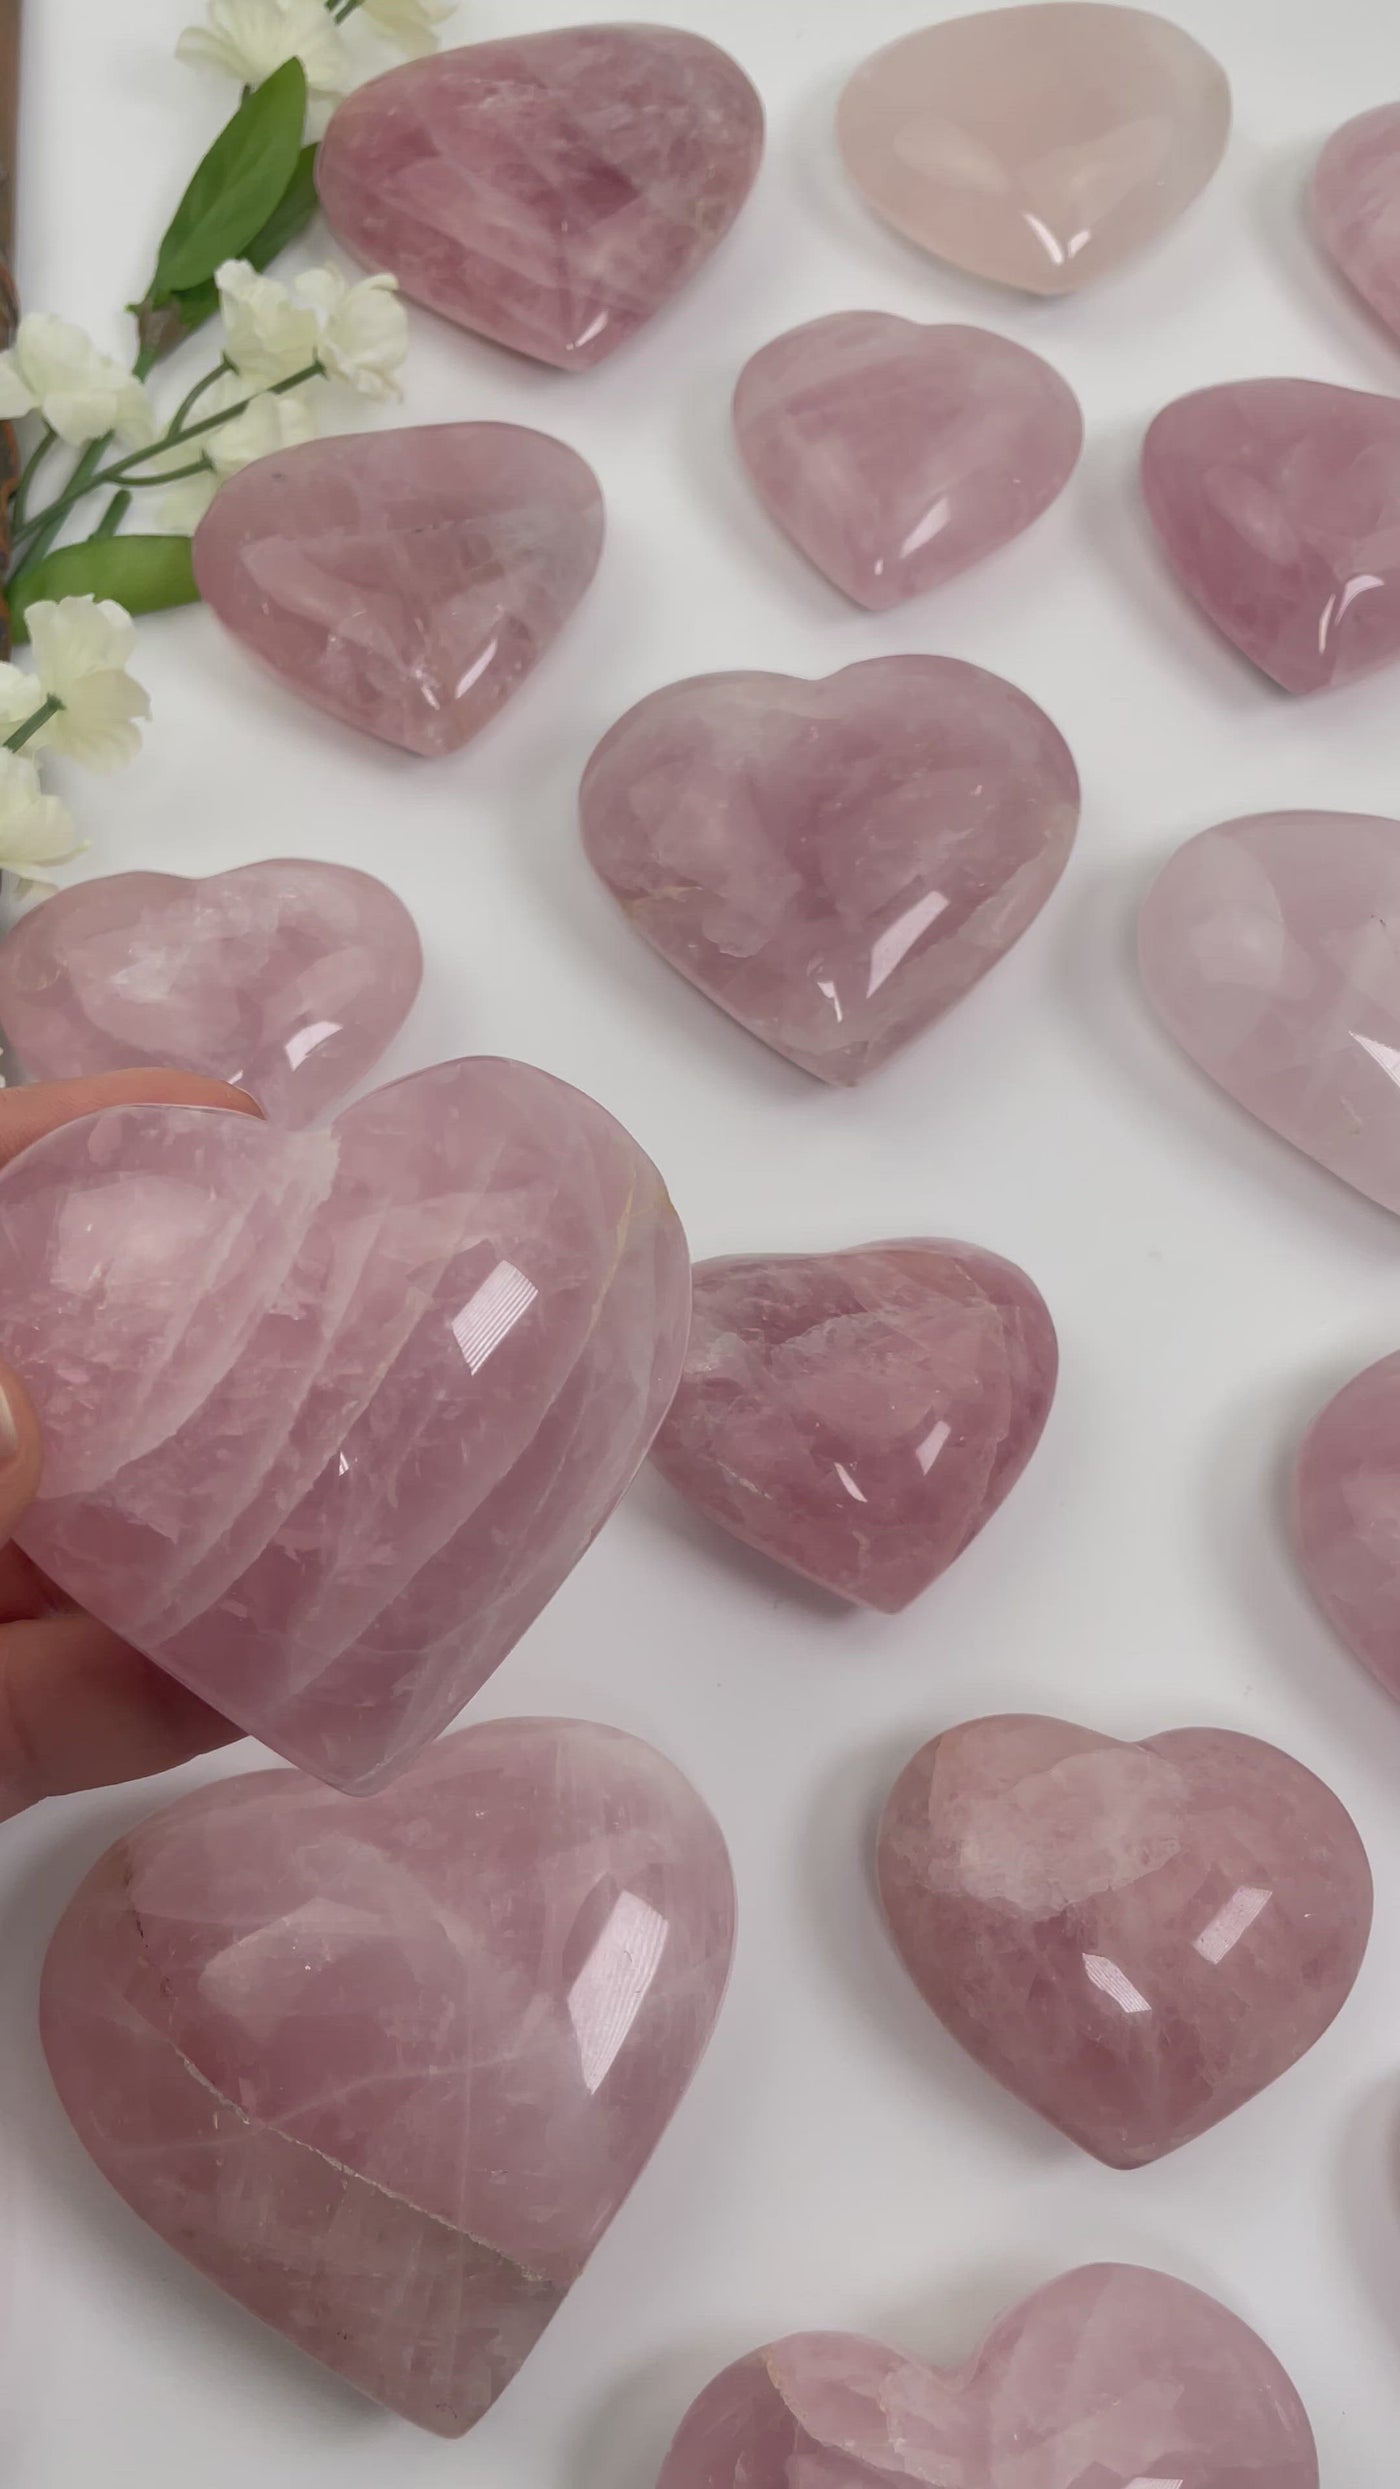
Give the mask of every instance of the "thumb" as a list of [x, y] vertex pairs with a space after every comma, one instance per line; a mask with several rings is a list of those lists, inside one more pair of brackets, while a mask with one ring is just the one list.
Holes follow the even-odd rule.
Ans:
[[0, 1364], [0, 1547], [11, 1539], [38, 1487], [43, 1458], [37, 1418], [25, 1387], [8, 1368]]

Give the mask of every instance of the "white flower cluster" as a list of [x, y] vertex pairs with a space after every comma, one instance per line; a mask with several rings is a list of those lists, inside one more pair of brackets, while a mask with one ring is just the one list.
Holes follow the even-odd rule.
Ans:
[[[333, 99], [351, 83], [354, 64], [342, 25], [333, 18], [323, 0], [208, 0], [205, 24], [187, 28], [178, 39], [177, 53], [187, 63], [224, 72], [247, 86], [257, 86], [293, 56], [301, 59], [313, 98]], [[451, 13], [454, 0], [358, 0], [353, 15], [388, 43], [413, 58], [437, 48], [437, 29]]]
[[0, 740], [0, 867], [32, 879], [35, 870], [69, 861], [79, 850], [68, 807], [44, 790], [34, 754], [45, 748], [105, 774], [132, 760], [139, 748], [138, 720], [149, 715], [149, 696], [126, 670], [136, 642], [131, 616], [117, 603], [82, 596], [31, 604], [25, 617], [35, 664], [32, 671], [0, 662], [0, 737], [24, 737], [22, 750]]

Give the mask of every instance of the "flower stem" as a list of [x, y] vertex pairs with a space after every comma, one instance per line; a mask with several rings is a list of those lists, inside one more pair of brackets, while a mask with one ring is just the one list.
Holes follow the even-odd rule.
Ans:
[[31, 567], [42, 559], [60, 530], [67, 511], [97, 480], [101, 459], [112, 438], [110, 432], [89, 444], [73, 470], [67, 490], [38, 514], [15, 527], [13, 535], [16, 546], [23, 540], [23, 561], [10, 572], [12, 582], [21, 567]]
[[18, 752], [45, 723], [64, 706], [63, 702], [51, 693], [6, 739], [5, 748]]
[[335, 0], [326, 0], [326, 4], [330, 11], [334, 22], [338, 24], [343, 23], [362, 5], [362, 0], [343, 0], [340, 6], [335, 5]]
[[177, 409], [167, 430], [167, 436], [178, 434], [200, 397], [227, 371], [232, 368], [226, 355], [200, 378], [189, 391]]
[[22, 468], [17, 483], [11, 510], [11, 526], [22, 524], [25, 506], [30, 485], [40, 466], [55, 444], [57, 435], [53, 427], [45, 422], [37, 440]]
[[131, 503], [132, 496], [129, 490], [123, 488], [115, 492], [102, 517], [92, 532], [92, 540], [104, 539], [115, 534]]

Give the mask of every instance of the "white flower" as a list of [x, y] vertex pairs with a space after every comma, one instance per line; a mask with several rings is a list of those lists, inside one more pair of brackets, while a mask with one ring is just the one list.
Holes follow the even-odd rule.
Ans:
[[[175, 529], [191, 529], [196, 525], [225, 477], [277, 450], [314, 438], [316, 431], [315, 413], [303, 394], [292, 392], [276, 395], [262, 393], [252, 399], [241, 414], [204, 440], [205, 472], [183, 478], [173, 485], [161, 502], [161, 522]], [[166, 453], [172, 461], [183, 457], [187, 461], [194, 444]], [[242, 395], [241, 385], [233, 380], [233, 387]]]
[[313, 307], [320, 321], [319, 358], [328, 375], [345, 383], [367, 398], [383, 402], [402, 395], [396, 377], [407, 351], [408, 331], [406, 314], [397, 297], [397, 279], [380, 273], [352, 285], [337, 271], [328, 267], [307, 272], [296, 280], [294, 289], [299, 300]]
[[44, 793], [37, 767], [24, 753], [0, 749], [0, 868], [25, 872], [34, 865], [51, 865], [69, 861], [78, 851], [71, 814], [59, 799]]
[[0, 355], [0, 418], [11, 419], [37, 410], [66, 443], [76, 446], [115, 432], [124, 443], [140, 447], [154, 438], [159, 428], [142, 383], [115, 359], [103, 354], [83, 330], [49, 313], [30, 313], [21, 320], [12, 348]]
[[226, 260], [216, 272], [228, 357], [244, 381], [265, 389], [300, 372], [318, 358], [321, 320], [313, 304], [294, 300], [291, 290], [279, 280], [256, 272], [246, 260]]
[[34, 741], [102, 773], [111, 772], [136, 756], [140, 738], [134, 721], [149, 714], [149, 696], [125, 669], [136, 644], [131, 618], [120, 604], [87, 596], [34, 602], [25, 613], [41, 693], [63, 704], [35, 735]]
[[436, 50], [439, 38], [435, 29], [452, 14], [455, 0], [363, 0], [363, 16], [383, 38], [411, 57], [419, 57]]
[[245, 86], [256, 87], [293, 56], [301, 58], [311, 90], [328, 95], [341, 92], [349, 81], [349, 59], [344, 42], [321, 0], [208, 0], [205, 26], [185, 28], [176, 44], [177, 55], [188, 64], [227, 72]]

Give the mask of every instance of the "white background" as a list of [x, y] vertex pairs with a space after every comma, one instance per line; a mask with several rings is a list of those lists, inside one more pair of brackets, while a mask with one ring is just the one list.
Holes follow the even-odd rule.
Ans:
[[[331, 725], [256, 674], [202, 611], [143, 623], [140, 666], [156, 705], [145, 757], [121, 781], [75, 785], [97, 873], [136, 865], [206, 872], [278, 851], [346, 860], [382, 872], [416, 913], [428, 946], [426, 989], [387, 1074], [474, 1049], [515, 1053], [566, 1075], [605, 1102], [661, 1161], [697, 1251], [825, 1246], [921, 1230], [970, 1238], [1023, 1262], [1047, 1295], [1063, 1337], [1063, 1383], [1044, 1443], [1006, 1508], [942, 1583], [897, 1621], [834, 1612], [696, 1523], [646, 1480], [474, 1710], [568, 1712], [614, 1721], [664, 1746], [709, 1796], [732, 1843], [743, 1917], [734, 1985], [713, 2048], [670, 2136], [523, 2374], [465, 2445], [445, 2445], [371, 2410], [194, 2277], [108, 2193], [48, 2092], [32, 2024], [45, 1936], [90, 1859], [167, 1788], [57, 1803], [0, 1831], [1, 2476], [25, 2489], [438, 2489], [648, 2489], [687, 2400], [722, 2362], [775, 2333], [816, 2324], [871, 2331], [941, 2361], [967, 2355], [994, 2312], [1061, 2268], [1099, 2256], [1160, 2264], [1226, 2299], [1274, 2344], [1312, 2411], [1328, 2489], [1389, 2489], [1400, 2427], [1400, 1713], [1333, 1641], [1296, 1579], [1279, 1519], [1283, 1466], [1307, 1416], [1349, 1373], [1400, 1343], [1400, 1231], [1213, 1093], [1148, 1020], [1130, 965], [1133, 912], [1154, 867], [1185, 835], [1231, 814], [1292, 804], [1400, 813], [1400, 673], [1295, 703], [1237, 661], [1164, 575], [1134, 489], [1136, 445], [1152, 412], [1190, 387], [1243, 374], [1295, 373], [1391, 391], [1400, 357], [1322, 264], [1304, 229], [1299, 192], [1323, 136], [1400, 85], [1392, 0], [1170, 0], [1233, 78], [1239, 124], [1224, 169], [1183, 225], [1086, 298], [1037, 304], [959, 279], [878, 226], [842, 179], [830, 132], [838, 85], [867, 50], [948, 11], [924, 0], [650, 0], [644, 12], [727, 43], [757, 81], [772, 116], [766, 169], [737, 231], [687, 295], [614, 362], [583, 378], [544, 372], [415, 314], [404, 421], [510, 417], [558, 431], [596, 464], [611, 506], [602, 576], [556, 653], [486, 737], [451, 761], [419, 763]], [[872, 1822], [901, 1759], [940, 1726], [1003, 1707], [1051, 1710], [1128, 1737], [1201, 1720], [1269, 1737], [1319, 1770], [1356, 1814], [1377, 1872], [1377, 1929], [1357, 1995], [1304, 2065], [1206, 2139], [1141, 2174], [1102, 2170], [998, 2092], [932, 2023], [883, 1940], [868, 1880]], [[946, 1022], [856, 1094], [828, 1094], [728, 1024], [637, 942], [588, 875], [575, 840], [573, 791], [595, 739], [639, 695], [686, 673], [749, 665], [809, 674], [904, 649], [948, 652], [1002, 671], [1048, 708], [1078, 755], [1086, 799], [1078, 853], [1037, 929]], [[769, 527], [734, 463], [726, 402], [743, 358], [790, 323], [854, 306], [988, 324], [1048, 354], [1082, 395], [1089, 444], [1069, 491], [1029, 537], [933, 597], [876, 620], [847, 607]], [[30, 0], [20, 270], [26, 301], [85, 320], [115, 348], [169, 205], [232, 95], [171, 59], [190, 0]], [[461, 40], [588, 18], [589, 0], [469, 0]], [[179, 1785], [258, 1758], [245, 1746]]]

